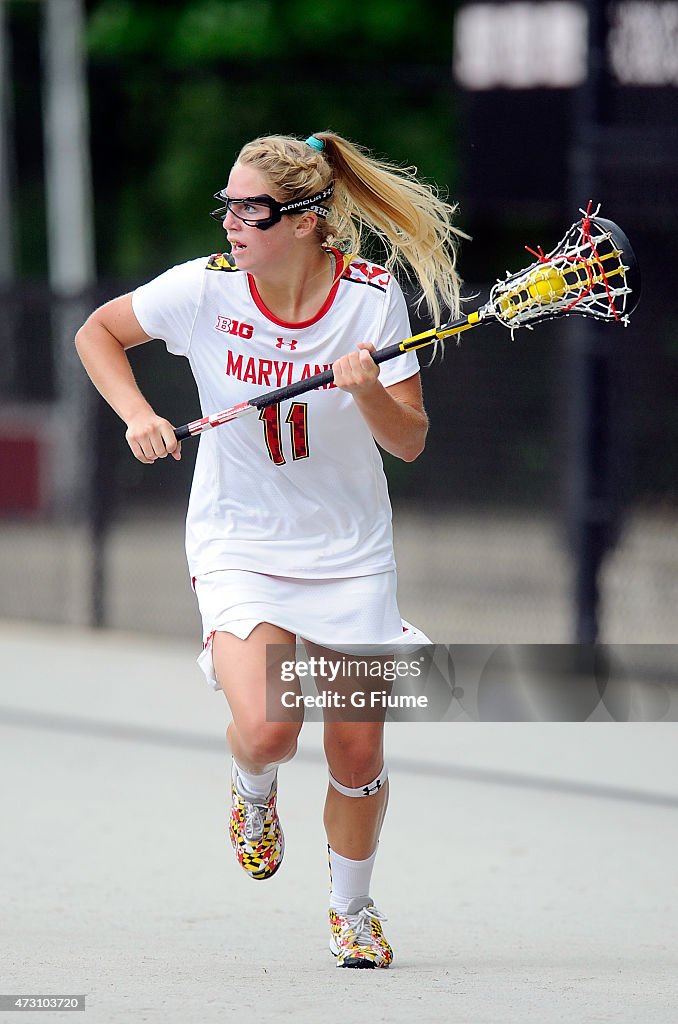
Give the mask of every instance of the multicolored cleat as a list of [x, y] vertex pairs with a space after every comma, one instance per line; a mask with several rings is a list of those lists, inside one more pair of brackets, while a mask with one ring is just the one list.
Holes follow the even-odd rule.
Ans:
[[346, 912], [341, 913], [333, 909], [329, 910], [331, 933], [330, 950], [337, 958], [337, 967], [368, 969], [389, 967], [393, 959], [393, 950], [383, 935], [381, 921], [386, 920], [375, 907], [373, 901], [364, 897], [357, 897], [350, 902]]
[[284, 852], [284, 837], [276, 809], [277, 791], [277, 780], [273, 784], [269, 796], [260, 802], [251, 802], [241, 795], [237, 787], [237, 769], [234, 762], [232, 772], [232, 806], [229, 824], [229, 835], [239, 862], [250, 877], [259, 880], [267, 879], [273, 876], [282, 863]]

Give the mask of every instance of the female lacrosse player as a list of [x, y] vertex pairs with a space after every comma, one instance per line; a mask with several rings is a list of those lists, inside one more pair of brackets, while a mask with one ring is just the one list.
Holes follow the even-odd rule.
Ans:
[[[226, 231], [231, 252], [187, 262], [95, 311], [77, 334], [77, 349], [94, 384], [127, 425], [128, 446], [142, 464], [181, 454], [171, 422], [155, 412], [134, 381], [125, 350], [159, 337], [171, 353], [188, 357], [205, 414], [332, 367], [335, 384], [201, 437], [187, 519], [187, 558], [204, 625], [204, 652], [199, 660], [213, 686], [224, 692], [233, 718], [227, 733], [233, 759], [230, 837], [240, 863], [253, 879], [271, 878], [283, 860], [284, 840], [276, 809], [277, 767], [295, 754], [300, 722], [266, 720], [266, 646], [303, 640], [311, 650], [339, 650], [353, 644], [388, 644], [416, 637], [416, 631], [402, 623], [397, 604], [389, 499], [378, 446], [409, 462], [424, 448], [427, 427], [416, 357], [411, 353], [377, 366], [370, 353], [410, 335], [406, 304], [391, 271], [400, 263], [413, 270], [432, 318], [438, 321], [441, 301], [456, 312], [460, 287], [455, 271], [453, 210], [410, 170], [386, 164], [332, 132], [321, 132], [304, 141], [275, 135], [250, 142], [239, 154], [214, 214]], [[387, 967], [393, 958], [370, 894], [370, 881], [388, 796], [382, 722], [326, 721], [323, 736], [330, 777], [324, 816], [329, 849], [331, 949], [343, 967]], [[389, 256], [383, 268], [359, 256], [361, 225], [367, 225], [381, 238]]]

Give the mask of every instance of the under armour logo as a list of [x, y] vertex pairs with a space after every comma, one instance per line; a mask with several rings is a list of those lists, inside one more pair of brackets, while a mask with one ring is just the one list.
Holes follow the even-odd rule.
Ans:
[[372, 786], [368, 785], [363, 788], [363, 792], [365, 796], [371, 795], [377, 792], [381, 787], [381, 783], [378, 779]]
[[298, 344], [298, 340], [293, 340], [289, 342], [284, 341], [283, 338], [278, 338], [276, 342], [276, 348], [281, 349], [284, 347], [288, 347], [292, 350], [296, 349]]

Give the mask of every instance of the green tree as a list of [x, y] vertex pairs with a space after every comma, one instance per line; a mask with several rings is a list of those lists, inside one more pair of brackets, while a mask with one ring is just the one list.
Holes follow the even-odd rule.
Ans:
[[206, 220], [212, 194], [224, 184], [234, 157], [242, 143], [259, 134], [274, 132], [305, 134], [328, 126], [399, 162], [417, 165], [421, 173], [454, 192], [453, 115], [450, 89], [451, 5], [403, 0], [375, 0], [365, 5], [348, 5], [338, 0], [192, 0], [186, 3], [119, 0], [99, 0], [90, 5], [88, 33], [100, 268], [104, 274], [136, 276], [221, 245], [224, 235]]

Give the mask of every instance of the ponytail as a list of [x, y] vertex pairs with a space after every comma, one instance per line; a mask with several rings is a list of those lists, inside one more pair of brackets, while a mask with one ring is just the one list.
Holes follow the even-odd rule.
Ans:
[[452, 224], [457, 207], [442, 200], [433, 187], [417, 178], [415, 167], [402, 168], [369, 155], [365, 149], [331, 132], [319, 132], [314, 136], [324, 142], [326, 155], [332, 169], [335, 182], [335, 194], [327, 227], [352, 252], [359, 252], [364, 225], [369, 227], [384, 245], [387, 254], [386, 265], [388, 270], [412, 268], [421, 290], [420, 303], [424, 303], [432, 320], [439, 325], [444, 305], [455, 318], [459, 313], [460, 281], [456, 268], [457, 240], [464, 234]]
[[334, 181], [334, 193], [327, 218], [319, 221], [318, 230], [323, 242], [335, 244], [348, 253], [359, 255], [365, 229], [370, 229], [386, 249], [386, 269], [413, 271], [421, 291], [419, 304], [424, 304], [432, 320], [439, 325], [445, 306], [455, 318], [459, 314], [460, 281], [456, 268], [457, 242], [465, 234], [452, 224], [457, 208], [441, 199], [434, 187], [418, 179], [415, 167], [403, 168], [374, 157], [365, 149], [330, 131], [322, 131], [311, 136], [323, 146], [283, 136], [264, 137], [247, 144], [238, 156], [239, 162], [257, 165], [282, 197], [299, 197], [319, 191]]

